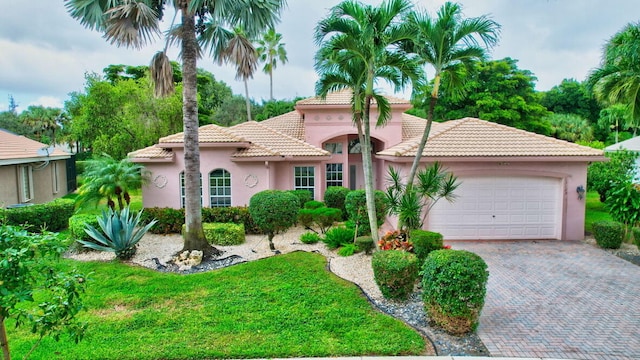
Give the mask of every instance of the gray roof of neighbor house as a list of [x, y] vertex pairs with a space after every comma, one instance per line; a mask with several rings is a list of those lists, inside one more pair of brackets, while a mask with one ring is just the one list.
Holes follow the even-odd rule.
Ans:
[[640, 136], [638, 136], [626, 140], [621, 142], [616, 143], [606, 147], [604, 151], [616, 151], [622, 149], [624, 149], [632, 151], [640, 151]]
[[7, 165], [20, 164], [50, 160], [66, 159], [70, 157], [71, 155], [57, 148], [50, 148], [49, 145], [12, 133], [3, 129], [0, 129], [0, 161], [0, 165]]

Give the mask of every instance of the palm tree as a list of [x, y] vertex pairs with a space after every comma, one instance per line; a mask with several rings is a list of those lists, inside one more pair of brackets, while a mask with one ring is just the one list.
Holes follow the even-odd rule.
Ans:
[[434, 74], [433, 85], [431, 91], [426, 126], [414, 159], [407, 182], [408, 187], [412, 186], [429, 134], [433, 120], [433, 114], [439, 95], [442, 77], [446, 75], [448, 85], [454, 89], [447, 89], [453, 91], [461, 89], [463, 70], [467, 70], [474, 61], [484, 59], [486, 55], [486, 49], [494, 45], [498, 40], [500, 25], [486, 16], [470, 18], [463, 18], [461, 5], [455, 3], [447, 2], [441, 6], [437, 13], [437, 17], [433, 18], [427, 13], [412, 12], [408, 19], [409, 25], [416, 36], [414, 41], [405, 42], [404, 49], [409, 52], [416, 53], [423, 63], [433, 66]]
[[263, 72], [269, 75], [270, 81], [270, 100], [274, 100], [273, 91], [273, 72], [276, 68], [278, 62], [285, 64], [288, 60], [286, 51], [284, 47], [285, 43], [281, 43], [282, 38], [282, 34], [276, 32], [274, 28], [270, 28], [267, 32], [263, 34], [262, 38], [257, 41], [259, 46], [256, 48], [260, 62], [264, 62]]
[[401, 41], [411, 39], [411, 33], [402, 23], [402, 19], [412, 8], [409, 0], [388, 0], [376, 7], [362, 4], [356, 1], [345, 1], [332, 8], [328, 17], [320, 21], [315, 30], [315, 37], [320, 49], [316, 55], [316, 69], [321, 76], [316, 85], [316, 92], [323, 97], [330, 91], [349, 89], [354, 93], [351, 101], [354, 121], [362, 148], [362, 153], [368, 216], [372, 236], [376, 242], [378, 238], [374, 195], [370, 127], [370, 113], [373, 100], [379, 110], [376, 126], [382, 126], [390, 119], [390, 106], [388, 100], [374, 89], [378, 81], [386, 81], [398, 91], [410, 81], [419, 77], [419, 67], [397, 48]]
[[587, 85], [593, 92], [597, 100], [605, 106], [617, 104], [625, 105], [628, 109], [632, 127], [637, 129], [640, 119], [640, 24], [629, 24], [613, 36], [607, 43], [604, 50], [601, 67], [591, 72], [587, 81]]
[[252, 43], [246, 36], [244, 32], [241, 28], [236, 27], [228, 42], [228, 47], [222, 51], [220, 61], [230, 62], [236, 66], [236, 80], [243, 80], [245, 89], [245, 97], [247, 116], [247, 121], [251, 121], [251, 105], [248, 88], [248, 79], [253, 78], [258, 62], [258, 55]]
[[[266, 29], [274, 26], [280, 11], [285, 4], [286, 0], [254, 1], [216, 0], [109, 0], [65, 0], [66, 7], [72, 17], [80, 21], [87, 28], [104, 32], [107, 40], [116, 45], [138, 48], [152, 41], [159, 30], [159, 21], [164, 13], [165, 6], [173, 6], [176, 12], [181, 14], [181, 24], [171, 28], [169, 34], [172, 39], [179, 41], [181, 48], [183, 87], [183, 111], [185, 179], [185, 215], [184, 250], [203, 250], [206, 257], [217, 250], [208, 245], [203, 233], [200, 194], [200, 159], [198, 133], [198, 114], [196, 81], [197, 67], [197, 59], [201, 52], [201, 44], [216, 59], [228, 45], [228, 38], [221, 36], [221, 29], [230, 25], [242, 27], [249, 37], [256, 36]], [[165, 96], [171, 93], [174, 87], [173, 72], [165, 50], [157, 53], [150, 66], [157, 96]]]

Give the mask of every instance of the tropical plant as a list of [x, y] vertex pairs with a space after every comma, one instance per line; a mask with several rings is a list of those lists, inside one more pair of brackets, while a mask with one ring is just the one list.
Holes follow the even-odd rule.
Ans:
[[633, 227], [640, 225], [640, 191], [637, 186], [628, 180], [618, 182], [608, 191], [605, 206], [611, 216], [612, 219], [625, 225], [626, 232]]
[[[203, 250], [207, 256], [217, 251], [207, 243], [203, 232], [200, 193], [200, 159], [198, 135], [197, 66], [197, 59], [202, 53], [202, 48], [207, 51], [217, 60], [221, 58], [224, 49], [228, 48], [229, 42], [228, 31], [222, 31], [229, 25], [241, 28], [250, 39], [268, 28], [273, 27], [285, 2], [285, 0], [255, 1], [205, 0], [141, 0], [137, 1], [115, 0], [111, 1], [95, 0], [65, 0], [65, 5], [71, 16], [79, 21], [87, 28], [104, 32], [106, 40], [119, 46], [138, 48], [152, 41], [159, 30], [159, 20], [163, 17], [165, 5], [173, 6], [181, 18], [181, 24], [171, 29], [167, 34], [180, 43], [182, 64], [185, 183], [185, 216], [186, 230], [184, 234], [184, 250]], [[172, 93], [174, 83], [172, 67], [166, 53], [166, 49], [157, 53], [151, 64], [151, 75], [155, 83], [156, 95], [164, 96]]]
[[429, 166], [419, 171], [417, 175], [417, 181], [412, 188], [403, 183], [400, 173], [394, 168], [390, 167], [388, 171], [388, 181], [389, 185], [386, 189], [385, 198], [388, 208], [389, 213], [398, 216], [398, 228], [406, 230], [421, 229], [424, 221], [424, 220], [432, 208], [439, 200], [443, 198], [450, 202], [454, 201], [456, 197], [454, 193], [460, 184], [452, 173], [446, 171], [438, 161]]
[[97, 205], [100, 200], [106, 199], [108, 207], [115, 210], [117, 201], [118, 207], [121, 211], [130, 204], [131, 199], [130, 192], [140, 188], [147, 179], [143, 174], [143, 166], [132, 162], [128, 159], [116, 160], [109, 155], [103, 154], [102, 156], [86, 162], [84, 174], [82, 178], [82, 184], [78, 190], [79, 195], [76, 200], [77, 207], [83, 207], [89, 205]]
[[[622, 104], [613, 104], [601, 110], [599, 116], [597, 124], [604, 134], [610, 134], [612, 128], [615, 130], [614, 135], [614, 142], [619, 143], [619, 135], [620, 131], [624, 131], [632, 127], [632, 124], [630, 120], [629, 111], [626, 105]], [[607, 140], [606, 136], [603, 140]]]
[[[408, 19], [409, 26], [416, 37], [411, 41], [406, 41], [404, 47], [406, 51], [417, 54], [423, 64], [432, 65], [434, 72], [433, 85], [428, 103], [427, 123], [421, 139], [406, 183], [411, 187], [414, 181], [432, 125], [434, 109], [440, 94], [440, 85], [443, 75], [448, 78], [449, 92], [453, 93], [462, 88], [464, 82], [461, 76], [467, 70], [474, 61], [484, 59], [486, 55], [485, 49], [497, 44], [500, 26], [494, 21], [485, 15], [479, 17], [467, 18], [462, 18], [462, 7], [457, 3], [446, 2], [439, 9], [435, 18], [426, 13], [412, 12]], [[481, 41], [485, 47], [480, 46]]]
[[580, 116], [575, 114], [560, 114], [553, 113], [547, 117], [548, 120], [552, 128], [552, 136], [559, 139], [569, 141], [574, 143], [578, 141], [589, 142], [593, 140], [593, 130], [588, 121]]
[[239, 27], [235, 27], [231, 36], [228, 41], [228, 46], [222, 52], [220, 62], [224, 61], [235, 65], [236, 69], [236, 80], [243, 80], [245, 91], [245, 103], [247, 114], [247, 121], [251, 121], [251, 104], [248, 87], [248, 79], [253, 78], [258, 62], [258, 55], [256, 50], [243, 29]]
[[284, 64], [288, 61], [286, 49], [284, 48], [285, 44], [281, 42], [282, 40], [282, 34], [276, 32], [274, 28], [271, 28], [263, 34], [261, 38], [257, 40], [258, 46], [256, 49], [258, 56], [260, 62], [264, 63], [263, 72], [269, 75], [270, 81], [270, 100], [274, 101], [273, 90], [273, 71], [276, 69], [278, 62]]
[[65, 114], [62, 109], [46, 107], [37, 105], [31, 105], [19, 115], [23, 122], [23, 123], [31, 128], [36, 140], [48, 143], [56, 144], [56, 135], [58, 130], [61, 129], [63, 124], [67, 119]]
[[65, 332], [76, 342], [82, 340], [86, 325], [76, 320], [76, 316], [83, 307], [80, 296], [84, 291], [86, 277], [76, 271], [62, 272], [57, 265], [57, 261], [66, 248], [62, 242], [52, 233], [32, 234], [19, 227], [11, 226], [0, 226], [0, 288], [0, 345], [3, 359], [10, 360], [11, 356], [6, 329], [6, 320], [12, 319], [11, 328], [28, 327], [37, 339], [24, 358], [27, 358], [45, 336], [52, 336], [57, 342]]
[[589, 165], [587, 173], [587, 187], [598, 192], [601, 202], [605, 202], [609, 192], [619, 182], [631, 182], [634, 175], [636, 159], [638, 158], [638, 153], [623, 149], [617, 151], [604, 153], [609, 159], [609, 161], [603, 162], [595, 162]]
[[609, 39], [605, 46], [600, 67], [591, 72], [587, 81], [587, 85], [593, 92], [596, 98], [602, 105], [607, 106], [618, 104], [626, 105], [629, 112], [629, 117], [634, 128], [638, 127], [640, 123], [640, 24], [631, 22]]
[[328, 16], [320, 21], [315, 30], [315, 38], [320, 47], [316, 55], [315, 67], [320, 77], [316, 85], [316, 93], [325, 98], [328, 92], [347, 89], [351, 90], [352, 119], [356, 127], [362, 150], [363, 165], [368, 219], [372, 237], [377, 241], [378, 231], [374, 201], [374, 189], [372, 165], [370, 125], [371, 111], [374, 101], [378, 112], [376, 126], [384, 126], [391, 116], [389, 101], [376, 90], [376, 84], [381, 81], [388, 82], [397, 92], [405, 87], [410, 80], [416, 80], [421, 76], [419, 66], [398, 48], [402, 41], [409, 41], [414, 37], [403, 21], [413, 5], [407, 0], [389, 0], [383, 2], [377, 7], [362, 4], [356, 1], [345, 1], [332, 8]]
[[97, 241], [95, 242], [76, 240], [81, 244], [88, 248], [100, 251], [113, 252], [119, 260], [129, 260], [135, 255], [137, 244], [151, 227], [157, 222], [155, 219], [140, 228], [142, 211], [135, 213], [130, 212], [129, 207], [124, 207], [121, 211], [115, 211], [111, 208], [102, 211], [102, 216], [97, 218], [100, 230], [86, 223], [85, 230], [90, 237]]
[[284, 232], [294, 225], [299, 208], [300, 207], [298, 198], [292, 193], [288, 191], [274, 190], [264, 190], [253, 195], [250, 200], [249, 205], [249, 211], [254, 221], [263, 233], [267, 234], [271, 251], [276, 251], [273, 241], [274, 235]]

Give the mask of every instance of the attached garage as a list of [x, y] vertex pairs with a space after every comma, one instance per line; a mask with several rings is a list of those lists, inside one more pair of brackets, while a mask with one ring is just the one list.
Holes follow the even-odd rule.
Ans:
[[459, 177], [461, 184], [456, 192], [458, 198], [452, 204], [443, 199], [435, 205], [429, 218], [429, 229], [441, 233], [447, 240], [479, 240], [560, 239], [562, 232], [562, 179], [549, 177], [499, 176], [477, 176], [475, 177]]

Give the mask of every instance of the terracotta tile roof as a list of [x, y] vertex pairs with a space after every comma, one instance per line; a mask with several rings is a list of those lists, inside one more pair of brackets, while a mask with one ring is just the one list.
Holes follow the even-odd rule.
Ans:
[[[199, 143], [221, 143], [244, 142], [245, 140], [229, 132], [228, 129], [211, 123], [210, 125], [206, 125], [199, 128]], [[184, 132], [179, 133], [160, 138], [159, 143], [183, 143]]]
[[[603, 156], [603, 151], [591, 148], [498, 124], [474, 118], [457, 119], [433, 126], [423, 156], [434, 157], [490, 157], [523, 156]], [[378, 153], [380, 155], [403, 157], [415, 157], [420, 138], [416, 136]]]
[[[39, 155], [38, 150], [49, 147], [50, 146], [20, 135], [17, 135], [7, 131], [0, 129], [0, 158], [3, 163], [21, 163], [25, 161], [42, 161], [47, 158], [47, 156]], [[53, 152], [49, 154], [49, 157], [69, 157], [71, 155], [57, 148], [54, 148]]]
[[165, 159], [169, 160], [173, 158], [174, 154], [173, 152], [167, 149], [163, 148], [154, 145], [149, 147], [137, 150], [129, 153], [127, 157], [134, 158], [159, 159]]
[[[427, 120], [419, 117], [404, 113], [402, 113], [402, 137], [403, 141], [404, 141], [417, 136], [422, 136], [423, 133], [426, 126]], [[441, 123], [433, 122], [432, 124], [431, 131], [433, 131], [441, 126]]]
[[252, 157], [287, 156], [330, 156], [330, 153], [322, 149], [313, 146], [301, 140], [271, 128], [259, 122], [252, 121], [236, 125], [228, 129], [232, 133], [245, 139], [252, 143], [248, 148], [239, 150], [233, 157], [235, 158]]
[[293, 111], [262, 121], [261, 123], [271, 128], [301, 140], [305, 140], [305, 133], [304, 122], [301, 114], [297, 111]]
[[[352, 91], [349, 89], [345, 89], [340, 91], [328, 93], [325, 100], [318, 96], [305, 99], [298, 101], [296, 105], [351, 105]], [[409, 104], [409, 101], [391, 96], [385, 96], [391, 104]]]

